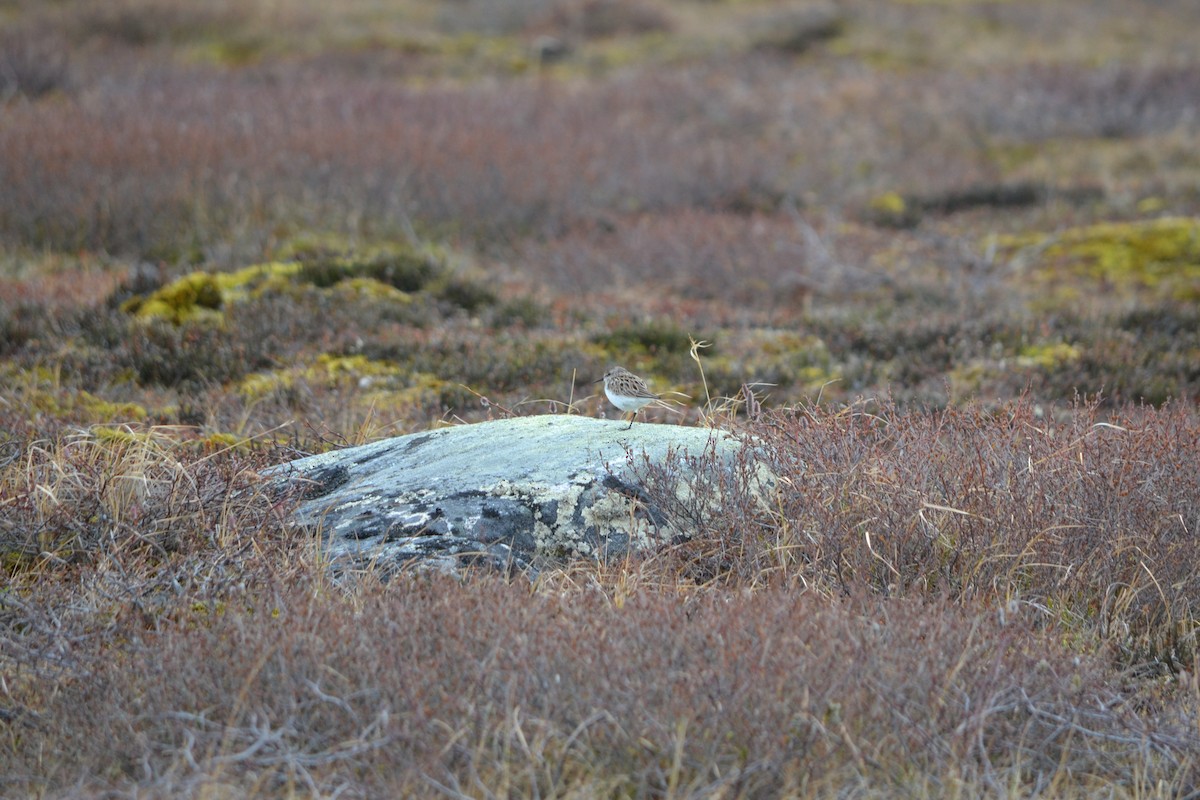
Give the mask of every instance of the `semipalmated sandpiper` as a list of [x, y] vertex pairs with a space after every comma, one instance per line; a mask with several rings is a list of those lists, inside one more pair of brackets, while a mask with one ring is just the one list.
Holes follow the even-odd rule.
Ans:
[[629, 425], [625, 430], [631, 429], [637, 413], [642, 408], [660, 399], [660, 395], [651, 392], [643, 379], [618, 366], [613, 366], [607, 371], [602, 379], [597, 379], [596, 383], [603, 381], [606, 396], [613, 405], [624, 412], [632, 412]]

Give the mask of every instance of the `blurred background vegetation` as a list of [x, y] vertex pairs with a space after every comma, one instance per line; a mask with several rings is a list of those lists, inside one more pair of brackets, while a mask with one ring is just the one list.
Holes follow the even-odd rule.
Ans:
[[[4, 369], [59, 396], [83, 393], [143, 407], [149, 419], [247, 435], [275, 429], [299, 416], [329, 419], [330, 432], [344, 437], [367, 421], [397, 431], [485, 413], [461, 385], [510, 407], [526, 400], [570, 401], [612, 361], [694, 397], [704, 389], [687, 354], [687, 336], [703, 340], [715, 394], [735, 396], [743, 383], [769, 384], [768, 405], [879, 395], [937, 408], [953, 400], [1001, 401], [1029, 388], [1040, 401], [1099, 394], [1115, 403], [1195, 398], [1198, 381], [1200, 74], [1189, 33], [1199, 13], [1192, 2], [1121, 3], [899, 2], [784, 3], [621, 0], [446, 0], [438, 3], [178, 2], [171, 0], [8, 2], [0, 35], [0, 262]], [[180, 292], [206, 273], [234, 273], [263, 264], [304, 264], [248, 286], [215, 277], [202, 297]], [[332, 375], [319, 366], [332, 358], [347, 367]]]

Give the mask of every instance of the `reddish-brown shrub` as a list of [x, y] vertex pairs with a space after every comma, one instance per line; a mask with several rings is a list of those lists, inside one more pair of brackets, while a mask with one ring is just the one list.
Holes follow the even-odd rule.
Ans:
[[669, 18], [658, 6], [637, 0], [557, 0], [549, 10], [531, 21], [530, 26], [536, 30], [546, 29], [560, 35], [588, 38], [610, 37], [622, 34], [640, 34], [667, 31], [671, 26]]
[[1024, 68], [996, 78], [989, 84], [978, 88], [997, 101], [975, 106], [973, 111], [990, 133], [1026, 140], [1041, 140], [1059, 137], [1131, 137], [1163, 132], [1180, 125], [1195, 130], [1200, 118], [1200, 68], [1194, 65], [1166, 66], [1138, 66], [1116, 65], [1094, 68], [1067, 65]]
[[467, 32], [494, 34], [513, 34], [525, 29], [532, 19], [545, 12], [555, 0], [455, 0], [440, 4], [437, 19], [440, 28], [447, 33], [459, 34]]
[[87, 681], [65, 681], [39, 698], [36, 728], [4, 743], [17, 787], [55, 791], [71, 785], [89, 796], [109, 789], [192, 796], [220, 783], [254, 796], [300, 787], [311, 793], [422, 795], [484, 787], [522, 796], [619, 791], [631, 795], [728, 793], [747, 797], [781, 796], [808, 787], [917, 787], [950, 779], [971, 786], [1043, 786], [1059, 774], [1077, 782], [1188, 785], [1194, 744], [1173, 718], [1143, 718], [1123, 706], [1098, 660], [1066, 654], [1060, 642], [1022, 623], [963, 612], [941, 601], [828, 601], [813, 593], [702, 594], [687, 598], [646, 587], [615, 597], [602, 590], [549, 586], [545, 591], [478, 577], [464, 583], [416, 575], [342, 599], [308, 585], [262, 585], [254, 595], [175, 606], [145, 629], [136, 618], [119, 624], [125, 656], [92, 663]]
[[685, 209], [666, 213], [607, 218], [603, 224], [577, 227], [564, 236], [546, 241], [527, 241], [520, 249], [523, 272], [564, 292], [593, 294], [624, 293], [634, 300], [647, 297], [644, 286], [663, 287], [650, 297], [724, 301], [715, 308], [705, 307], [705, 313], [722, 313], [737, 318], [739, 308], [745, 317], [756, 311], [792, 309], [797, 316], [809, 310], [812, 295], [841, 302], [882, 292], [903, 277], [915, 292], [922, 280], [901, 263], [889, 263], [886, 268], [863, 264], [866, 249], [877, 243], [858, 241], [859, 231], [837, 231], [836, 220], [820, 224], [822, 231], [798, 215]]
[[[891, 403], [867, 411], [812, 408], [766, 413], [746, 428], [747, 443], [774, 473], [764, 502], [751, 493], [761, 476], [752, 460], [733, 470], [710, 459], [700, 485], [683, 500], [672, 491], [652, 493], [657, 503], [692, 524], [693, 539], [678, 554], [700, 581], [782, 581], [832, 594], [947, 595], [961, 602], [982, 602], [1052, 624], [1062, 623], [1099, 633], [1131, 662], [1185, 670], [1196, 655], [1196, 599], [1200, 594], [1200, 551], [1192, 532], [1200, 522], [1200, 423], [1193, 409], [1180, 405], [1161, 410], [1133, 409], [1106, 418], [1095, 405], [1076, 404], [1062, 420], [1024, 400], [991, 410], [951, 408], [938, 413], [902, 413]], [[723, 498], [715, 514], [710, 498]]]
[[412, 90], [333, 76], [290, 83], [289, 74], [179, 72], [166, 68], [74, 103], [13, 109], [0, 133], [0, 178], [9, 189], [0, 198], [0, 228], [6, 240], [65, 248], [100, 247], [177, 259], [202, 258], [217, 241], [232, 238], [261, 251], [264, 222], [282, 220], [342, 227], [353, 217], [377, 230], [400, 229], [409, 218], [432, 230], [494, 237], [557, 231], [570, 222], [616, 207], [662, 208], [683, 205], [710, 205], [751, 185], [771, 183], [772, 164], [744, 138], [715, 139], [721, 130], [709, 111], [719, 102], [710, 87], [687, 75], [620, 81], [581, 90], [519, 82], [483, 89]]
[[17, 97], [33, 100], [50, 93], [70, 89], [73, 80], [68, 48], [66, 42], [52, 32], [38, 29], [8, 29], [0, 33], [0, 106]]
[[111, 40], [123, 45], [137, 47], [175, 43], [221, 34], [228, 35], [233, 28], [246, 21], [250, 14], [247, 4], [223, 0], [210, 0], [202, 4], [182, 3], [177, 0], [110, 0], [102, 4], [76, 3], [68, 18], [68, 26], [78, 39], [102, 38]]

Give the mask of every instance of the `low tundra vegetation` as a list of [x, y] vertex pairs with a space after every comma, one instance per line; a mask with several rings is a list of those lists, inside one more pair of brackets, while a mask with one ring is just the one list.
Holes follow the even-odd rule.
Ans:
[[[1194, 0], [1161, 0], [1139, 14], [1116, 2], [556, 0], [284, 1], [7, 0], [0, 16], [0, 796], [27, 797], [1192, 797], [1200, 787], [1200, 666], [1196, 639], [1200, 573], [1200, 274], [1200, 80]], [[647, 494], [686, 536], [619, 563], [565, 562], [528, 577], [477, 572], [331, 578], [316, 536], [288, 524], [295, 498], [267, 490], [259, 471], [302, 454], [514, 414], [615, 415], [593, 381], [620, 363], [680, 401], [674, 412], [646, 408], [645, 421], [724, 427], [747, 444], [732, 469], [695, 453], [693, 485], [680, 494], [659, 466], [645, 465]]]
[[673, 479], [648, 468], [649, 499], [666, 507], [691, 538], [618, 564], [565, 565], [531, 580], [483, 572], [449, 578], [413, 570], [388, 581], [329, 582], [315, 540], [285, 523], [289, 499], [264, 492], [255, 468], [283, 457], [282, 447], [253, 441], [178, 440], [167, 428], [95, 427], [49, 440], [4, 443], [5, 666], [3, 713], [6, 790], [24, 794], [99, 794], [111, 790], [193, 795], [215, 791], [437, 795], [486, 787], [521, 794], [821, 794], [846, 789], [939, 795], [944, 789], [1085, 796], [1102, 787], [1132, 796], [1176, 796], [1194, 784], [1200, 694], [1195, 681], [1200, 419], [1188, 408], [1132, 408], [1119, 415], [1101, 414], [1094, 403], [1050, 410], [1020, 401], [997, 408], [908, 413], [887, 402], [835, 411], [812, 407], [762, 412], [739, 428], [755, 453], [732, 471], [698, 455], [698, 477], [687, 496], [655, 494]]

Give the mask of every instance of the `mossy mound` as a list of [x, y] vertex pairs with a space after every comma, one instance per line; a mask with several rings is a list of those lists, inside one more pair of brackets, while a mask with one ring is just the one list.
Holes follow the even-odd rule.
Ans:
[[338, 254], [319, 249], [307, 249], [296, 253], [300, 264], [300, 279], [321, 288], [328, 288], [347, 280], [369, 278], [408, 293], [420, 291], [446, 271], [438, 260], [427, 254], [408, 249], [385, 250], [361, 255]]
[[220, 312], [224, 299], [215, 277], [207, 273], [191, 273], [157, 290], [148, 296], [131, 298], [122, 305], [121, 309], [142, 319], [165, 318], [178, 325], [190, 320], [205, 319], [217, 321], [221, 318]]
[[148, 294], [132, 297], [121, 305], [122, 310], [144, 320], [165, 319], [176, 325], [192, 322], [204, 322], [221, 323], [224, 318], [222, 309], [232, 302], [238, 302], [267, 291], [276, 290], [293, 283], [301, 268], [300, 264], [275, 262], [255, 265], [230, 273], [192, 272]]
[[336, 283], [334, 290], [362, 298], [402, 305], [407, 305], [413, 302], [412, 295], [374, 278], [366, 277], [355, 277]]
[[340, 252], [320, 243], [288, 248], [288, 260], [253, 265], [231, 273], [192, 272], [147, 294], [134, 295], [119, 306], [142, 321], [165, 320], [177, 326], [195, 322], [223, 325], [229, 305], [274, 292], [302, 293], [313, 289], [337, 291], [393, 306], [410, 305], [414, 294], [423, 293], [435, 299], [445, 314], [461, 310], [473, 314], [499, 303], [499, 298], [484, 282], [463, 275], [447, 266], [447, 256], [428, 249], [393, 246], [372, 249], [363, 254]]

